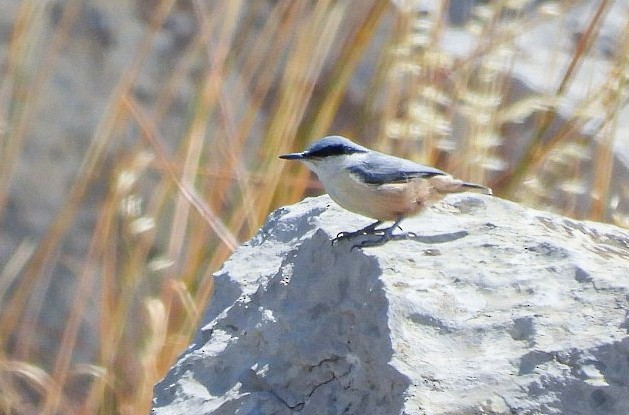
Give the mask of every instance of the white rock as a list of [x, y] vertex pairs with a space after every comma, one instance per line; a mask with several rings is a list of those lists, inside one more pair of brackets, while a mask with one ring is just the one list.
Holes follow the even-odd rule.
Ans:
[[326, 195], [275, 211], [256, 237], [235, 252], [215, 278], [217, 291], [195, 340], [155, 390], [153, 414], [179, 414], [629, 414], [629, 233], [609, 225], [576, 221], [486, 196], [457, 195], [419, 216], [402, 222], [403, 229], [422, 235], [416, 239], [391, 241], [380, 247], [351, 250], [351, 240], [330, 245], [331, 236], [367, 225], [369, 220], [340, 209]]

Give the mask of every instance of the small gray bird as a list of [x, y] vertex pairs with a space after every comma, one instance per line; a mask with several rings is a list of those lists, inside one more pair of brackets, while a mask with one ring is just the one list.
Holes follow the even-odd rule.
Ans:
[[[354, 246], [359, 248], [383, 244], [392, 237], [393, 232], [403, 218], [416, 214], [440, 200], [448, 194], [469, 191], [492, 195], [490, 188], [457, 179], [438, 169], [393, 156], [374, 151], [359, 145], [341, 136], [327, 136], [315, 142], [303, 152], [280, 155], [282, 159], [302, 161], [316, 174], [331, 198], [341, 206], [348, 210], [378, 220], [369, 226], [354, 232], [340, 232], [333, 241], [350, 238], [359, 235], [379, 235], [378, 240], [366, 241]], [[385, 221], [394, 221], [393, 226], [381, 229], [376, 228]]]

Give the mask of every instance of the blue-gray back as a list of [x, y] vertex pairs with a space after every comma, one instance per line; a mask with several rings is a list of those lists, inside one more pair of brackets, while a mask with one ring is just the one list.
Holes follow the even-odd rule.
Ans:
[[373, 152], [364, 160], [348, 168], [350, 172], [360, 177], [365, 182], [369, 184], [378, 185], [390, 183], [403, 183], [415, 178], [427, 178], [439, 175], [444, 175], [447, 173], [432, 167], [426, 166], [404, 159], [377, 152]]

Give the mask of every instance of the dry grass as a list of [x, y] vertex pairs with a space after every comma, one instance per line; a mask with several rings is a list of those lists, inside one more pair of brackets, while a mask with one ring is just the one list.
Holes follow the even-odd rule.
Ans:
[[[499, 2], [478, 6], [465, 30], [478, 41], [464, 59], [443, 49], [447, 2], [429, 14], [397, 11], [388, 1], [372, 0], [357, 7], [334, 0], [258, 2], [234, 1], [190, 2], [197, 30], [178, 55], [171, 71], [151, 101], [139, 100], [134, 91], [155, 47], [161, 28], [177, 3], [170, 0], [157, 2], [143, 37], [113, 91], [92, 137], [75, 180], [53, 222], [37, 241], [23, 240], [0, 268], [0, 413], [136, 414], [149, 412], [152, 388], [188, 343], [213, 292], [212, 275], [237, 245], [255, 232], [271, 209], [297, 200], [316, 186], [306, 170], [277, 161], [277, 154], [298, 149], [342, 124], [342, 133], [375, 147], [445, 168], [463, 177], [492, 185], [497, 194], [576, 216], [628, 225], [629, 218], [621, 208], [629, 198], [629, 188], [613, 185], [613, 148], [619, 113], [626, 103], [629, 48], [629, 19], [620, 37], [605, 84], [591, 86], [591, 91], [567, 118], [557, 109], [591, 49], [611, 2], [601, 1], [577, 42], [572, 57], [553, 93], [509, 99], [511, 70], [518, 60], [517, 36], [538, 24], [560, 17], [573, 2], [542, 4], [537, 11], [523, 10], [527, 2]], [[67, 1], [52, 37], [41, 37], [46, 11], [33, 1], [22, 1], [0, 74], [0, 214], [6, 209], [14, 172], [38, 109], [38, 98], [47, 84], [80, 11], [80, 1]], [[54, 277], [62, 268], [73, 274], [72, 301], [60, 332], [51, 334], [41, 321], [42, 305]], [[370, 80], [362, 86], [362, 100], [348, 112], [345, 101], [352, 77], [374, 44], [378, 29], [392, 22]], [[192, 86], [193, 93], [178, 137], [163, 137], [164, 121], [176, 105], [179, 89]], [[83, 253], [68, 252], [64, 244], [76, 234], [82, 208], [92, 210], [89, 239]], [[86, 360], [76, 357], [86, 331], [96, 336], [96, 353]], [[506, 133], [511, 125], [530, 124], [528, 138], [516, 143]], [[596, 141], [588, 138], [580, 131], [596, 119]], [[264, 9], [264, 19], [255, 19], [256, 8]], [[58, 341], [52, 347], [43, 338]]]

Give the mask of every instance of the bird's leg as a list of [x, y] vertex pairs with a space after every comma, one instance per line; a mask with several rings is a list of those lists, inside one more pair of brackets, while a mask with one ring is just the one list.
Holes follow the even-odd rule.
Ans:
[[377, 219], [377, 221], [357, 231], [351, 232], [342, 232], [338, 233], [336, 237], [332, 239], [332, 244], [340, 240], [347, 239], [357, 236], [362, 235], [366, 235], [373, 234], [377, 232], [381, 232], [382, 231], [375, 228], [383, 222]]
[[[399, 224], [404, 218], [400, 216], [390, 227], [378, 230], [383, 234], [379, 238], [370, 240], [368, 239], [361, 242], [352, 246], [351, 251], [355, 248], [363, 248], [368, 247], [379, 246], [394, 238], [393, 232], [396, 228], [400, 228]], [[395, 235], [396, 239], [400, 237], [416, 237], [416, 234], [410, 232], [400, 235]]]

